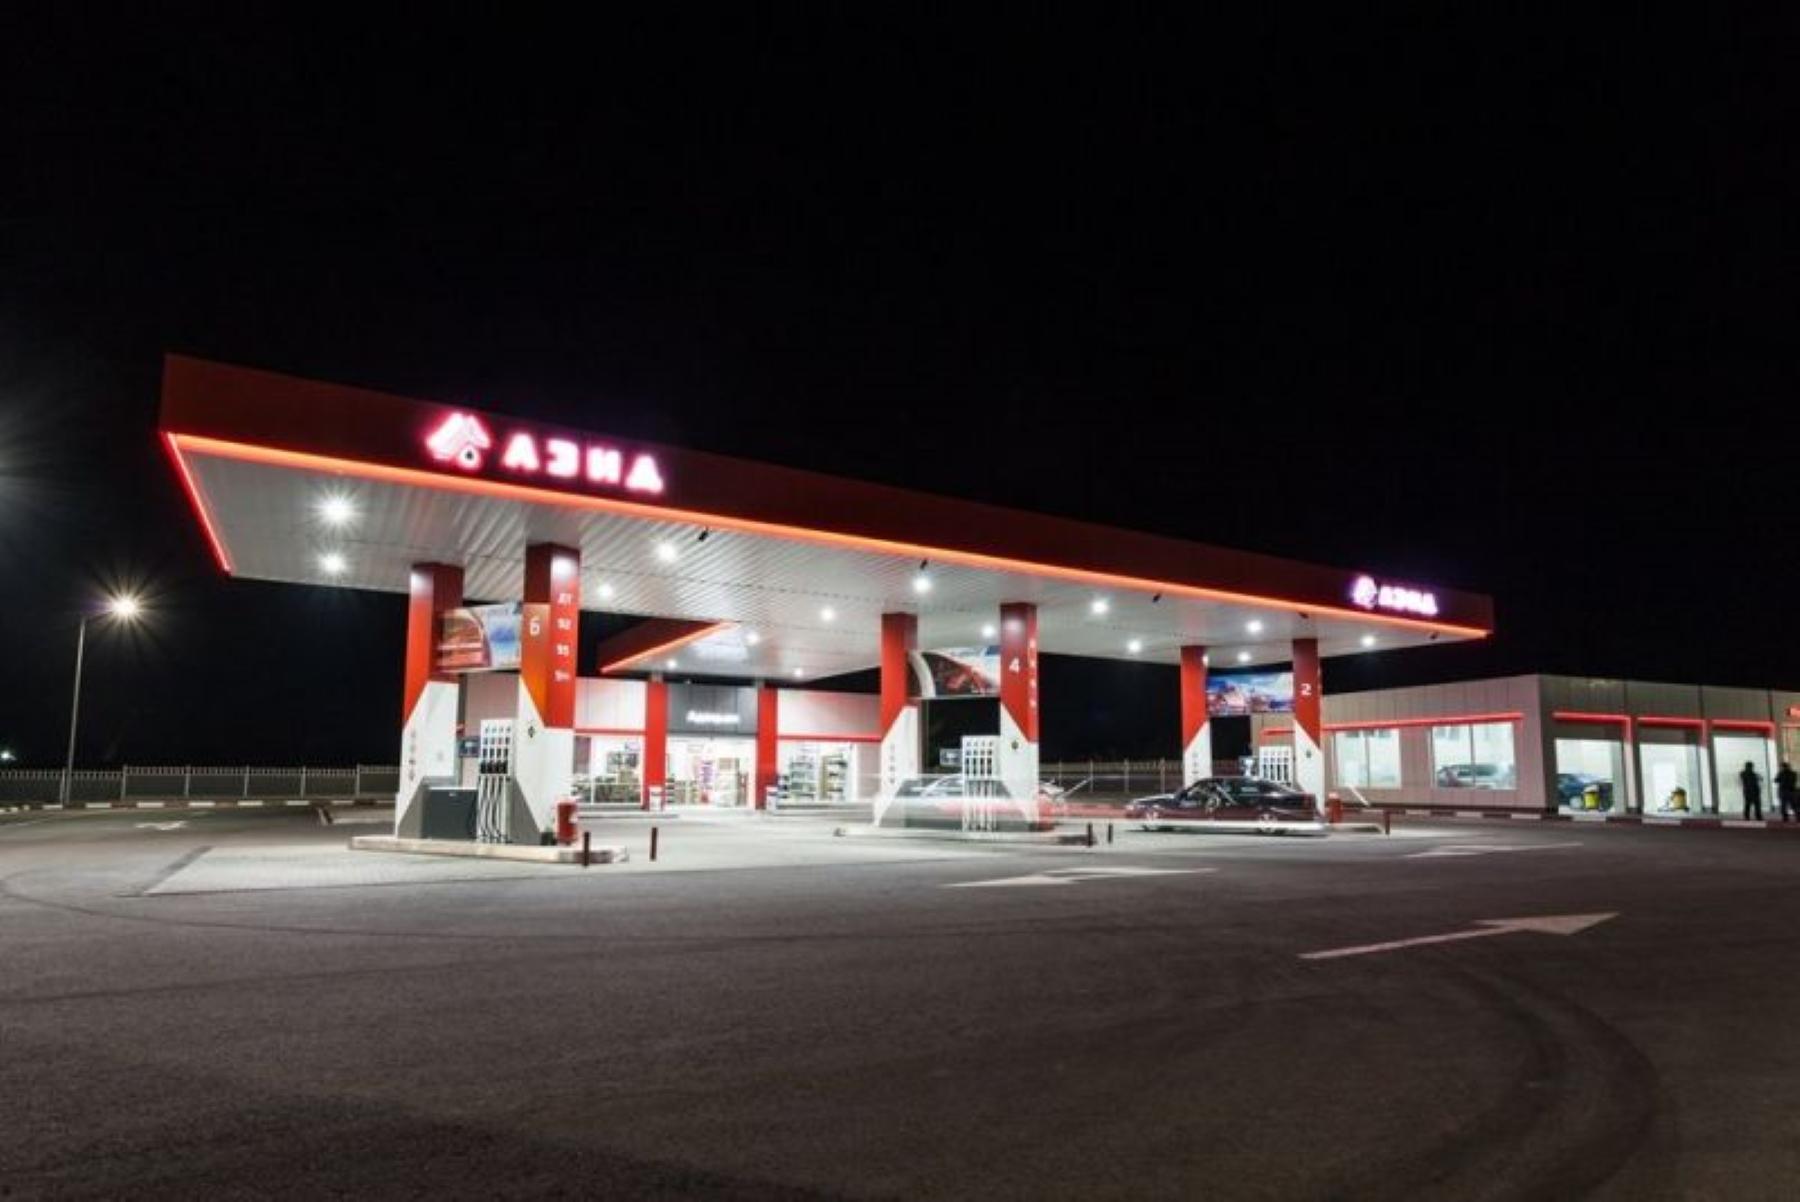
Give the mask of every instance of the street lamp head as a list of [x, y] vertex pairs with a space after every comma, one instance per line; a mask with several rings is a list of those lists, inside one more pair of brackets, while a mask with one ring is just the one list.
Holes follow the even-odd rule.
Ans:
[[127, 593], [109, 598], [106, 609], [110, 616], [128, 622], [135, 620], [142, 613], [142, 606], [137, 598]]
[[16, 757], [10, 749], [0, 749], [0, 763], [10, 763], [15, 761]]

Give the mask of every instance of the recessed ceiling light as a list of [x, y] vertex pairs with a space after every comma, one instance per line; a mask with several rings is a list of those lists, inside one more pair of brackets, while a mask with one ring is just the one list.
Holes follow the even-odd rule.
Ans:
[[745, 632], [744, 641], [748, 646], [756, 646], [760, 641], [760, 636], [755, 630]]
[[1377, 641], [1376, 637], [1372, 634], [1364, 634], [1361, 639], [1361, 645], [1365, 648], [1370, 648], [1375, 646]]
[[921, 572], [912, 579], [912, 588], [915, 593], [923, 594], [931, 591], [933, 583], [930, 577]]
[[820, 619], [827, 622], [835, 621], [837, 614], [832, 606], [824, 606], [819, 612]]
[[340, 574], [347, 569], [347, 561], [341, 553], [331, 552], [321, 555], [319, 562], [320, 568], [327, 573], [334, 575]]
[[980, 632], [982, 637], [989, 640], [995, 638], [997, 634], [997, 627], [990, 623], [983, 625]]
[[326, 497], [318, 504], [319, 517], [327, 524], [336, 527], [344, 526], [351, 522], [356, 515], [355, 506], [348, 496], [336, 494]]
[[665, 664], [666, 668], [673, 670], [678, 667], [678, 660], [674, 658], [667, 659]]
[[674, 563], [678, 558], [679, 552], [672, 544], [663, 540], [656, 545], [655, 553], [658, 559], [666, 563]]
[[793, 669], [792, 675], [797, 678], [800, 678], [804, 676], [804, 668], [797, 667]]
[[1264, 628], [1263, 622], [1258, 619], [1253, 619], [1247, 622], [1246, 627], [1247, 631], [1252, 634], [1258, 634], [1262, 632]]
[[1109, 601], [1105, 598], [1096, 598], [1092, 600], [1090, 607], [1092, 614], [1098, 616], [1107, 614], [1110, 608]]
[[597, 587], [597, 592], [600, 599], [605, 600], [611, 599], [615, 594], [615, 588], [609, 583], [603, 582]]
[[1240, 651], [1237, 656], [1237, 661], [1242, 664], [1246, 664], [1250, 662], [1252, 657], [1248, 651]]
[[1135, 655], [1141, 652], [1143, 647], [1142, 640], [1134, 638], [1128, 641], [1127, 646], [1128, 652]]
[[1210, 654], [1203, 654], [1202, 661], [1203, 666], [1210, 666]]

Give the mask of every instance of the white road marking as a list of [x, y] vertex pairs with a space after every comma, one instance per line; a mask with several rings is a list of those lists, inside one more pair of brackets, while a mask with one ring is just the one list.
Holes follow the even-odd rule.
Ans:
[[1171, 869], [1119, 866], [1115, 866], [1059, 869], [1017, 877], [982, 881], [956, 883], [944, 886], [949, 888], [1063, 886], [1091, 880], [1124, 879], [1154, 876], [1199, 874], [1216, 872], [1217, 868]]
[[137, 829], [146, 829], [166, 832], [178, 830], [183, 828], [188, 824], [184, 819], [165, 822], [142, 822], [135, 824]]
[[1583, 846], [1578, 842], [1561, 842], [1520, 845], [1488, 844], [1452, 844], [1413, 853], [1402, 858], [1432, 858], [1467, 857], [1492, 854], [1568, 848]]
[[1595, 913], [1486, 920], [1477, 920], [1477, 929], [1299, 954], [1302, 960], [1322, 960], [1371, 954], [1417, 946], [1437, 944], [1527, 931], [1564, 936], [1569, 936], [1616, 917], [1618, 912]]

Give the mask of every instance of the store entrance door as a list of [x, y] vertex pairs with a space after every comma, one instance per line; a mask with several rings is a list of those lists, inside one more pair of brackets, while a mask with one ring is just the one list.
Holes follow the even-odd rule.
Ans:
[[755, 739], [737, 738], [703, 738], [671, 736], [668, 742], [668, 779], [669, 803], [679, 805], [701, 805], [725, 808], [746, 806], [750, 803], [756, 765]]

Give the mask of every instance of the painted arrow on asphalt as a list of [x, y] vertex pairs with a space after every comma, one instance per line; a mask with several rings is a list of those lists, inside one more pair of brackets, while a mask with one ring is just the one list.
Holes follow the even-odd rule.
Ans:
[[955, 888], [1061, 886], [1071, 885], [1082, 881], [1207, 873], [1217, 871], [1212, 868], [1184, 869], [1165, 869], [1119, 866], [1115, 867], [1086, 867], [1054, 870], [1017, 877], [951, 884], [946, 886]]
[[1299, 958], [1307, 960], [1321, 960], [1378, 953], [1418, 946], [1437, 944], [1522, 932], [1532, 932], [1569, 936], [1616, 917], [1616, 912], [1479, 920], [1475, 929], [1373, 944], [1340, 948], [1300, 954]]
[[1559, 842], [1512, 845], [1502, 844], [1449, 844], [1411, 854], [1403, 858], [1435, 858], [1480, 856], [1496, 854], [1570, 848], [1583, 846], [1578, 842]]

